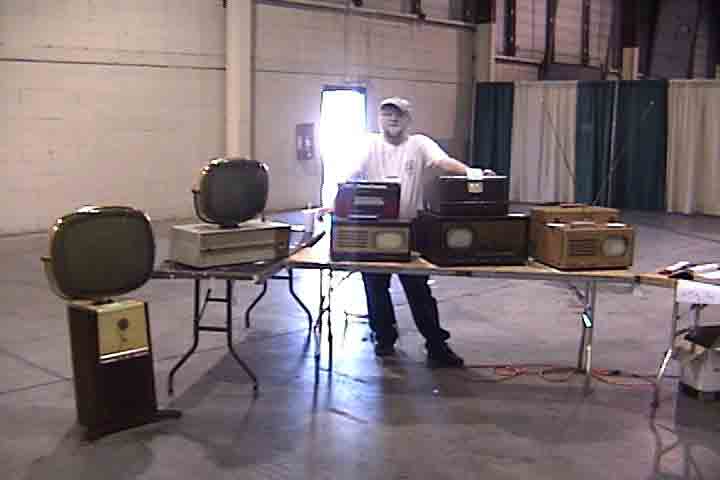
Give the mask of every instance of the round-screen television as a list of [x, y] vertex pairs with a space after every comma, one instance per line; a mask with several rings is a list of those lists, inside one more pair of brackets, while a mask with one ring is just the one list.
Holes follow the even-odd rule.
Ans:
[[57, 220], [50, 230], [49, 256], [43, 258], [46, 274], [54, 292], [65, 299], [103, 300], [132, 291], [142, 286], [151, 277], [155, 259], [155, 241], [149, 218], [141, 211], [128, 207], [117, 206], [109, 207], [86, 206]]
[[268, 166], [261, 162], [238, 158], [217, 158], [212, 160], [202, 169], [197, 186], [193, 191], [196, 214], [202, 221], [232, 227], [256, 216], [263, 211], [267, 202], [269, 183]]

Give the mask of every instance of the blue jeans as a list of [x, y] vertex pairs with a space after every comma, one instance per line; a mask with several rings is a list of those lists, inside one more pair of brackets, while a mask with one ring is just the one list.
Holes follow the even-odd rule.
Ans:
[[[398, 276], [405, 292], [416, 326], [425, 339], [428, 348], [432, 350], [434, 346], [442, 344], [450, 337], [450, 333], [440, 327], [437, 303], [428, 284], [428, 276], [398, 274]], [[362, 273], [367, 300], [369, 323], [371, 329], [375, 334], [378, 343], [385, 344], [394, 344], [398, 337], [395, 315], [389, 290], [391, 274]]]

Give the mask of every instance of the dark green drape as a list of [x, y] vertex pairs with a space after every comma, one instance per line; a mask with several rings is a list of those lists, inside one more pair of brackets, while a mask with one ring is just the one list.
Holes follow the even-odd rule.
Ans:
[[514, 88], [513, 84], [509, 82], [496, 82], [490, 83], [482, 82], [477, 84], [474, 119], [474, 129], [472, 165], [476, 167], [491, 168], [499, 174], [510, 175], [510, 166], [513, 114]]
[[609, 167], [612, 121], [612, 113], [615, 87], [614, 83], [605, 81], [584, 81], [578, 83], [576, 116], [577, 120], [576, 134], [575, 199], [579, 202], [598, 205], [605, 205], [607, 192], [607, 178]]
[[614, 168], [611, 198], [611, 205], [616, 208], [654, 210], [664, 210], [666, 198], [667, 106], [667, 90], [668, 84], [666, 80], [645, 80], [641, 81], [620, 81], [618, 102], [617, 121], [611, 172]]

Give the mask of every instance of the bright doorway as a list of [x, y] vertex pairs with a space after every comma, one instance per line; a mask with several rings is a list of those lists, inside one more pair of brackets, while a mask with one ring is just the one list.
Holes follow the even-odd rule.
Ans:
[[367, 129], [366, 106], [366, 89], [362, 87], [328, 87], [324, 88], [321, 99], [321, 113], [319, 135], [322, 164], [322, 174], [321, 197], [322, 206], [333, 206], [338, 184], [346, 180], [358, 167], [360, 157], [366, 137]]

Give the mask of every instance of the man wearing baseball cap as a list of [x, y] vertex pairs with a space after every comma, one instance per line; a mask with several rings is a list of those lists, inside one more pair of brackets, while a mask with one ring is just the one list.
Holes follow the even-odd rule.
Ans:
[[[412, 117], [412, 103], [408, 100], [397, 96], [383, 99], [379, 106], [378, 122], [382, 133], [371, 135], [359, 169], [352, 178], [370, 181], [387, 181], [392, 179], [401, 183], [400, 218], [410, 220], [414, 219], [423, 202], [423, 174], [429, 169], [436, 169], [449, 174], [466, 175], [471, 178], [479, 178], [485, 175], [495, 175], [491, 170], [474, 169], [451, 157], [434, 141], [425, 135], [407, 133]], [[428, 284], [428, 276], [398, 274], [415, 322], [426, 343], [428, 364], [432, 367], [463, 367], [464, 361], [446, 344], [451, 334], [440, 326], [437, 303]], [[394, 345], [398, 337], [394, 311], [389, 290], [391, 274], [362, 273], [366, 294], [370, 327], [376, 336], [375, 354], [380, 357], [392, 356], [395, 352]]]

